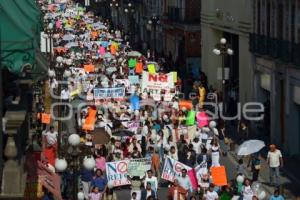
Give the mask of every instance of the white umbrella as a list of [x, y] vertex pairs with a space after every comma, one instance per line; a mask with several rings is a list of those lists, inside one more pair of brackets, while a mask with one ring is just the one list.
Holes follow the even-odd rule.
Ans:
[[78, 45], [78, 43], [76, 42], [72, 42], [68, 43], [64, 46], [67, 48], [77, 47]]
[[131, 51], [130, 53], [129, 51], [127, 55], [130, 57], [139, 57], [143, 55], [139, 52], [137, 51]]
[[237, 151], [237, 155], [243, 156], [244, 155], [249, 155], [255, 153], [259, 151], [264, 147], [265, 147], [265, 143], [263, 141], [259, 140], [249, 140], [244, 142], [238, 147]]
[[124, 40], [120, 38], [115, 38], [117, 39], [113, 39], [118, 42], [122, 42]]
[[111, 53], [107, 53], [103, 56], [106, 58], [113, 58], [113, 55]]
[[66, 35], [64, 35], [62, 39], [62, 40], [67, 41], [69, 41], [75, 39], [75, 36], [70, 34]]

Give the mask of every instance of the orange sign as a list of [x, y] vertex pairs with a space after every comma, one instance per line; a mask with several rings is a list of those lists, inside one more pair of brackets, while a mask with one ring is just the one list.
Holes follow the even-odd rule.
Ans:
[[95, 71], [95, 66], [91, 64], [87, 65], [84, 65], [84, 68], [85, 72], [90, 72], [88, 73], [93, 72]]
[[136, 65], [135, 71], [137, 74], [141, 74], [143, 71], [143, 63], [142, 62], [138, 62]]
[[96, 121], [96, 117], [97, 111], [95, 109], [91, 108], [89, 108], [88, 111], [88, 115], [85, 120], [85, 122], [82, 127], [83, 130], [91, 131], [94, 130], [94, 126]]
[[46, 124], [50, 124], [51, 120], [51, 118], [50, 114], [44, 113], [42, 113], [42, 123]]
[[179, 102], [179, 107], [181, 110], [184, 106], [187, 110], [191, 110], [193, 106], [191, 101], [182, 100], [180, 101]]
[[211, 167], [211, 169], [210, 169], [213, 181], [213, 184], [217, 186], [223, 186], [227, 185], [227, 181], [226, 170], [224, 166], [219, 166], [221, 167]]

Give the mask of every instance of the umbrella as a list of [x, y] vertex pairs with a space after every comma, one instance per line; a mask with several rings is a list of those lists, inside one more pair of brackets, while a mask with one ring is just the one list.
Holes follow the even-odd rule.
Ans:
[[113, 130], [112, 133], [113, 136], [121, 137], [128, 136], [133, 136], [134, 134], [135, 133], [129, 130], [123, 129], [116, 129], [118, 130]]
[[113, 58], [113, 55], [111, 53], [107, 53], [103, 56], [106, 58]]
[[75, 36], [70, 34], [66, 35], [64, 35], [62, 39], [62, 40], [67, 41], [69, 41], [75, 39]]
[[110, 135], [106, 132], [104, 128], [96, 128], [93, 132], [93, 143], [96, 144], [107, 144], [110, 140]]
[[132, 51], [127, 54], [129, 57], [139, 57], [143, 55], [139, 52], [137, 51], [136, 51]]
[[77, 47], [78, 45], [78, 43], [76, 42], [72, 42], [68, 43], [64, 46], [67, 48]]
[[104, 25], [100, 23], [94, 23], [93, 26], [94, 29], [105, 29], [108, 28]]
[[106, 69], [106, 71], [108, 74], [112, 74], [112, 73], [117, 71], [117, 68], [115, 67], [110, 67]]
[[118, 42], [122, 42], [124, 40], [120, 38], [115, 38], [117, 39], [113, 39]]
[[259, 140], [249, 140], [244, 142], [238, 147], [237, 152], [237, 154], [241, 156], [244, 155], [249, 155], [255, 153], [259, 151], [264, 147], [265, 147], [265, 143], [263, 141]]

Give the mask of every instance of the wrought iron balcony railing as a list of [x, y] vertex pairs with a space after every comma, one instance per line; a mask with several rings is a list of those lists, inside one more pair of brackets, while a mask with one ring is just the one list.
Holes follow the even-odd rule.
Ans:
[[260, 35], [252, 33], [251, 35], [250, 33], [250, 52], [251, 52], [258, 55], [268, 57], [279, 60], [285, 63], [289, 63], [300, 67], [300, 44], [294, 43], [289, 41], [273, 38], [267, 37], [269, 36]]

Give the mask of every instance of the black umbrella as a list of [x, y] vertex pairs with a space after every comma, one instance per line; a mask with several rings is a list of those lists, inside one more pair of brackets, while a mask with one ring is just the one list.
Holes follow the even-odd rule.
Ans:
[[126, 136], [130, 136], [130, 137], [134, 135], [134, 132], [131, 131], [126, 129], [115, 129], [117, 130], [113, 130], [112, 133], [113, 136], [123, 137]]

